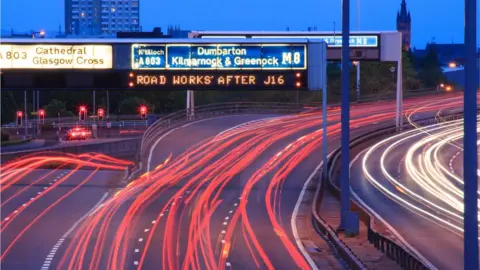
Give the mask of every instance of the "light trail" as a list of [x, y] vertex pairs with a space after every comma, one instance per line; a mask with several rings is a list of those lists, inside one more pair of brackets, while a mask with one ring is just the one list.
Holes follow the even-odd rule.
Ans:
[[[271, 253], [283, 250], [286, 260], [290, 260], [296, 268], [309, 269], [309, 264], [299, 251], [290, 235], [290, 227], [282, 224], [281, 201], [285, 183], [299, 165], [318, 150], [322, 143], [321, 116], [317, 110], [300, 114], [252, 121], [203, 140], [175, 157], [171, 155], [161, 164], [154, 164], [155, 169], [131, 182], [104, 202], [83, 221], [74, 232], [71, 239], [65, 242], [67, 246], [56, 265], [57, 269], [128, 269], [132, 264], [131, 258], [135, 256], [135, 266], [139, 269], [147, 268], [150, 259], [156, 260], [163, 269], [224, 269], [232, 266], [227, 260], [240, 249], [247, 249], [251, 258], [242, 258], [258, 268], [274, 269], [276, 265]], [[394, 119], [393, 102], [380, 102], [373, 104], [356, 104], [352, 110], [352, 126], [364, 127]], [[459, 106], [454, 98], [446, 100], [441, 97], [429, 97], [405, 101], [405, 106], [416, 113], [429, 113], [439, 109]], [[25, 177], [29, 164], [39, 161], [38, 156], [32, 156], [30, 162], [9, 164], [1, 168], [2, 180], [7, 188]], [[67, 162], [87, 167], [121, 169], [130, 163], [105, 156], [91, 162], [74, 163], [75, 157], [66, 156]], [[337, 140], [340, 129], [338, 110], [329, 114], [329, 143]], [[269, 227], [261, 229], [255, 226], [251, 211], [252, 207], [261, 209], [266, 214], [261, 224]], [[223, 219], [226, 206], [231, 203], [230, 197], [239, 198], [227, 218]], [[255, 189], [265, 188], [265, 196], [257, 201], [253, 199]], [[265, 241], [277, 238], [278, 244], [275, 250], [268, 249]], [[219, 215], [223, 223], [222, 232], [217, 234]], [[133, 253], [133, 247], [141, 240], [142, 247]], [[249, 169], [254, 171], [243, 179], [242, 174]], [[266, 228], [272, 236], [260, 237]], [[298, 179], [298, 185], [303, 186], [304, 179]], [[436, 106], [426, 106], [434, 101]], [[54, 162], [66, 162], [55, 158]]]
[[[463, 130], [463, 120], [454, 121], [437, 124], [406, 132], [390, 137], [379, 142], [368, 149], [363, 156], [362, 163], [363, 172], [369, 182], [389, 198], [406, 208], [458, 234], [463, 234], [463, 213], [464, 209], [463, 198], [463, 177], [448, 169], [450, 157], [462, 150]], [[403, 174], [395, 174], [390, 165], [401, 159], [405, 160]], [[378, 177], [373, 171], [380, 167], [382, 177]]]

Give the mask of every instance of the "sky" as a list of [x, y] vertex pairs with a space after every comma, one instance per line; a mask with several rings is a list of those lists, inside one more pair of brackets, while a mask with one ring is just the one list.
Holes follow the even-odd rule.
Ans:
[[[281, 31], [289, 27], [291, 31], [300, 30], [306, 30], [308, 26], [315, 27], [320, 31], [333, 31], [335, 21], [337, 32], [341, 26], [341, 0], [243, 0], [239, 1], [219, 0], [140, 0], [140, 24], [144, 31], [151, 31], [156, 25], [166, 29], [169, 24], [180, 25], [181, 29], [194, 30], [248, 30]], [[438, 43], [463, 43], [464, 9], [464, 1], [458, 0], [407, 0], [407, 6], [412, 16], [412, 43], [414, 47], [423, 48], [427, 42], [434, 41]], [[58, 32], [59, 24], [64, 30], [64, 0], [1, 0], [1, 30], [8, 30], [12, 28], [16, 31], [43, 30], [50, 32]], [[358, 30], [358, 16], [360, 18], [360, 31], [383, 31], [396, 29], [396, 14], [400, 7], [401, 0], [351, 0], [351, 24], [352, 30]], [[480, 29], [480, 19], [476, 19], [478, 23], [477, 29]], [[357, 6], [360, 1], [360, 16]], [[480, 34], [476, 43], [480, 45]], [[477, 13], [480, 13], [479, 4]]]

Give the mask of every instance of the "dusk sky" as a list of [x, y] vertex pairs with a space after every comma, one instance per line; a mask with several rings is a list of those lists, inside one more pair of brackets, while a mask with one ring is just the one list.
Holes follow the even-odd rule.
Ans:
[[[155, 26], [159, 26], [165, 29], [168, 24], [179, 24], [182, 29], [195, 30], [285, 30], [288, 25], [291, 30], [305, 30], [309, 26], [317, 26], [318, 30], [331, 31], [335, 21], [338, 31], [341, 26], [341, 0], [297, 0], [293, 1], [281, 0], [248, 0], [236, 1], [214, 0], [201, 1], [195, 0], [177, 0], [173, 1], [159, 0], [140, 0], [140, 23], [144, 31], [149, 31]], [[412, 44], [418, 48], [423, 48], [426, 42], [434, 40], [438, 43], [463, 43], [463, 21], [464, 1], [458, 0], [407, 0], [408, 8], [412, 15]], [[5, 30], [28, 31], [32, 29], [58, 32], [59, 23], [64, 30], [64, 0], [1, 0], [1, 28]], [[360, 29], [366, 31], [395, 30], [395, 24], [396, 14], [400, 7], [401, 0], [361, 0]], [[351, 0], [351, 21], [352, 30], [357, 30], [357, 0]]]

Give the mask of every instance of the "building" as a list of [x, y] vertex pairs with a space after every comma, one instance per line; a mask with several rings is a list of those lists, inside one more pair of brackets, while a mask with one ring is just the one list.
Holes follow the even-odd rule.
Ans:
[[140, 31], [132, 32], [117, 32], [116, 37], [119, 38], [136, 38], [134, 39], [146, 38], [150, 39], [157, 38], [172, 38], [172, 36], [170, 35], [166, 35], [162, 32], [161, 27], [156, 27], [150, 32], [144, 32]]
[[407, 5], [405, 0], [402, 0], [400, 12], [397, 12], [397, 31], [401, 32], [402, 34], [402, 43], [404, 50], [408, 51], [411, 47], [411, 15], [409, 11], [407, 11]]
[[120, 31], [140, 31], [139, 23], [140, 19], [139, 14], [139, 0], [118, 0], [114, 1], [100, 0], [65, 0], [65, 31], [67, 35], [113, 35]]
[[189, 35], [190, 31], [188, 30], [183, 30], [177, 25], [175, 26], [171, 25], [167, 27], [167, 34], [173, 38], [189, 38]]

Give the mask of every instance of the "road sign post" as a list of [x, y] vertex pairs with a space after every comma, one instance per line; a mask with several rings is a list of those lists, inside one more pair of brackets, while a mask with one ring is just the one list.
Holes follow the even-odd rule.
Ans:
[[[402, 46], [398, 46], [400, 47], [399, 55], [398, 58], [396, 71], [397, 71], [396, 93], [396, 126], [399, 130], [403, 125], [403, 70], [402, 65], [403, 67], [402, 61], [403, 55]], [[402, 44], [402, 33], [399, 33], [398, 37], [399, 41], [398, 39], [399, 44]], [[392, 73], [392, 75], [395, 71], [395, 69]]]
[[25, 89], [24, 94], [24, 109], [25, 121], [24, 125], [25, 127], [24, 131], [25, 129], [25, 140], [28, 136], [28, 123], [27, 106], [27, 92]]
[[478, 74], [476, 59], [476, 37], [477, 33], [476, 26], [476, 19], [477, 5], [476, 0], [465, 0], [465, 56], [466, 60], [464, 69], [465, 73], [464, 108], [464, 169], [464, 265], [464, 269], [479, 270], [478, 223], [478, 209], [477, 205], [478, 195], [477, 196], [478, 185], [477, 170], [478, 166], [477, 159], [478, 146], [477, 145], [477, 100]]

